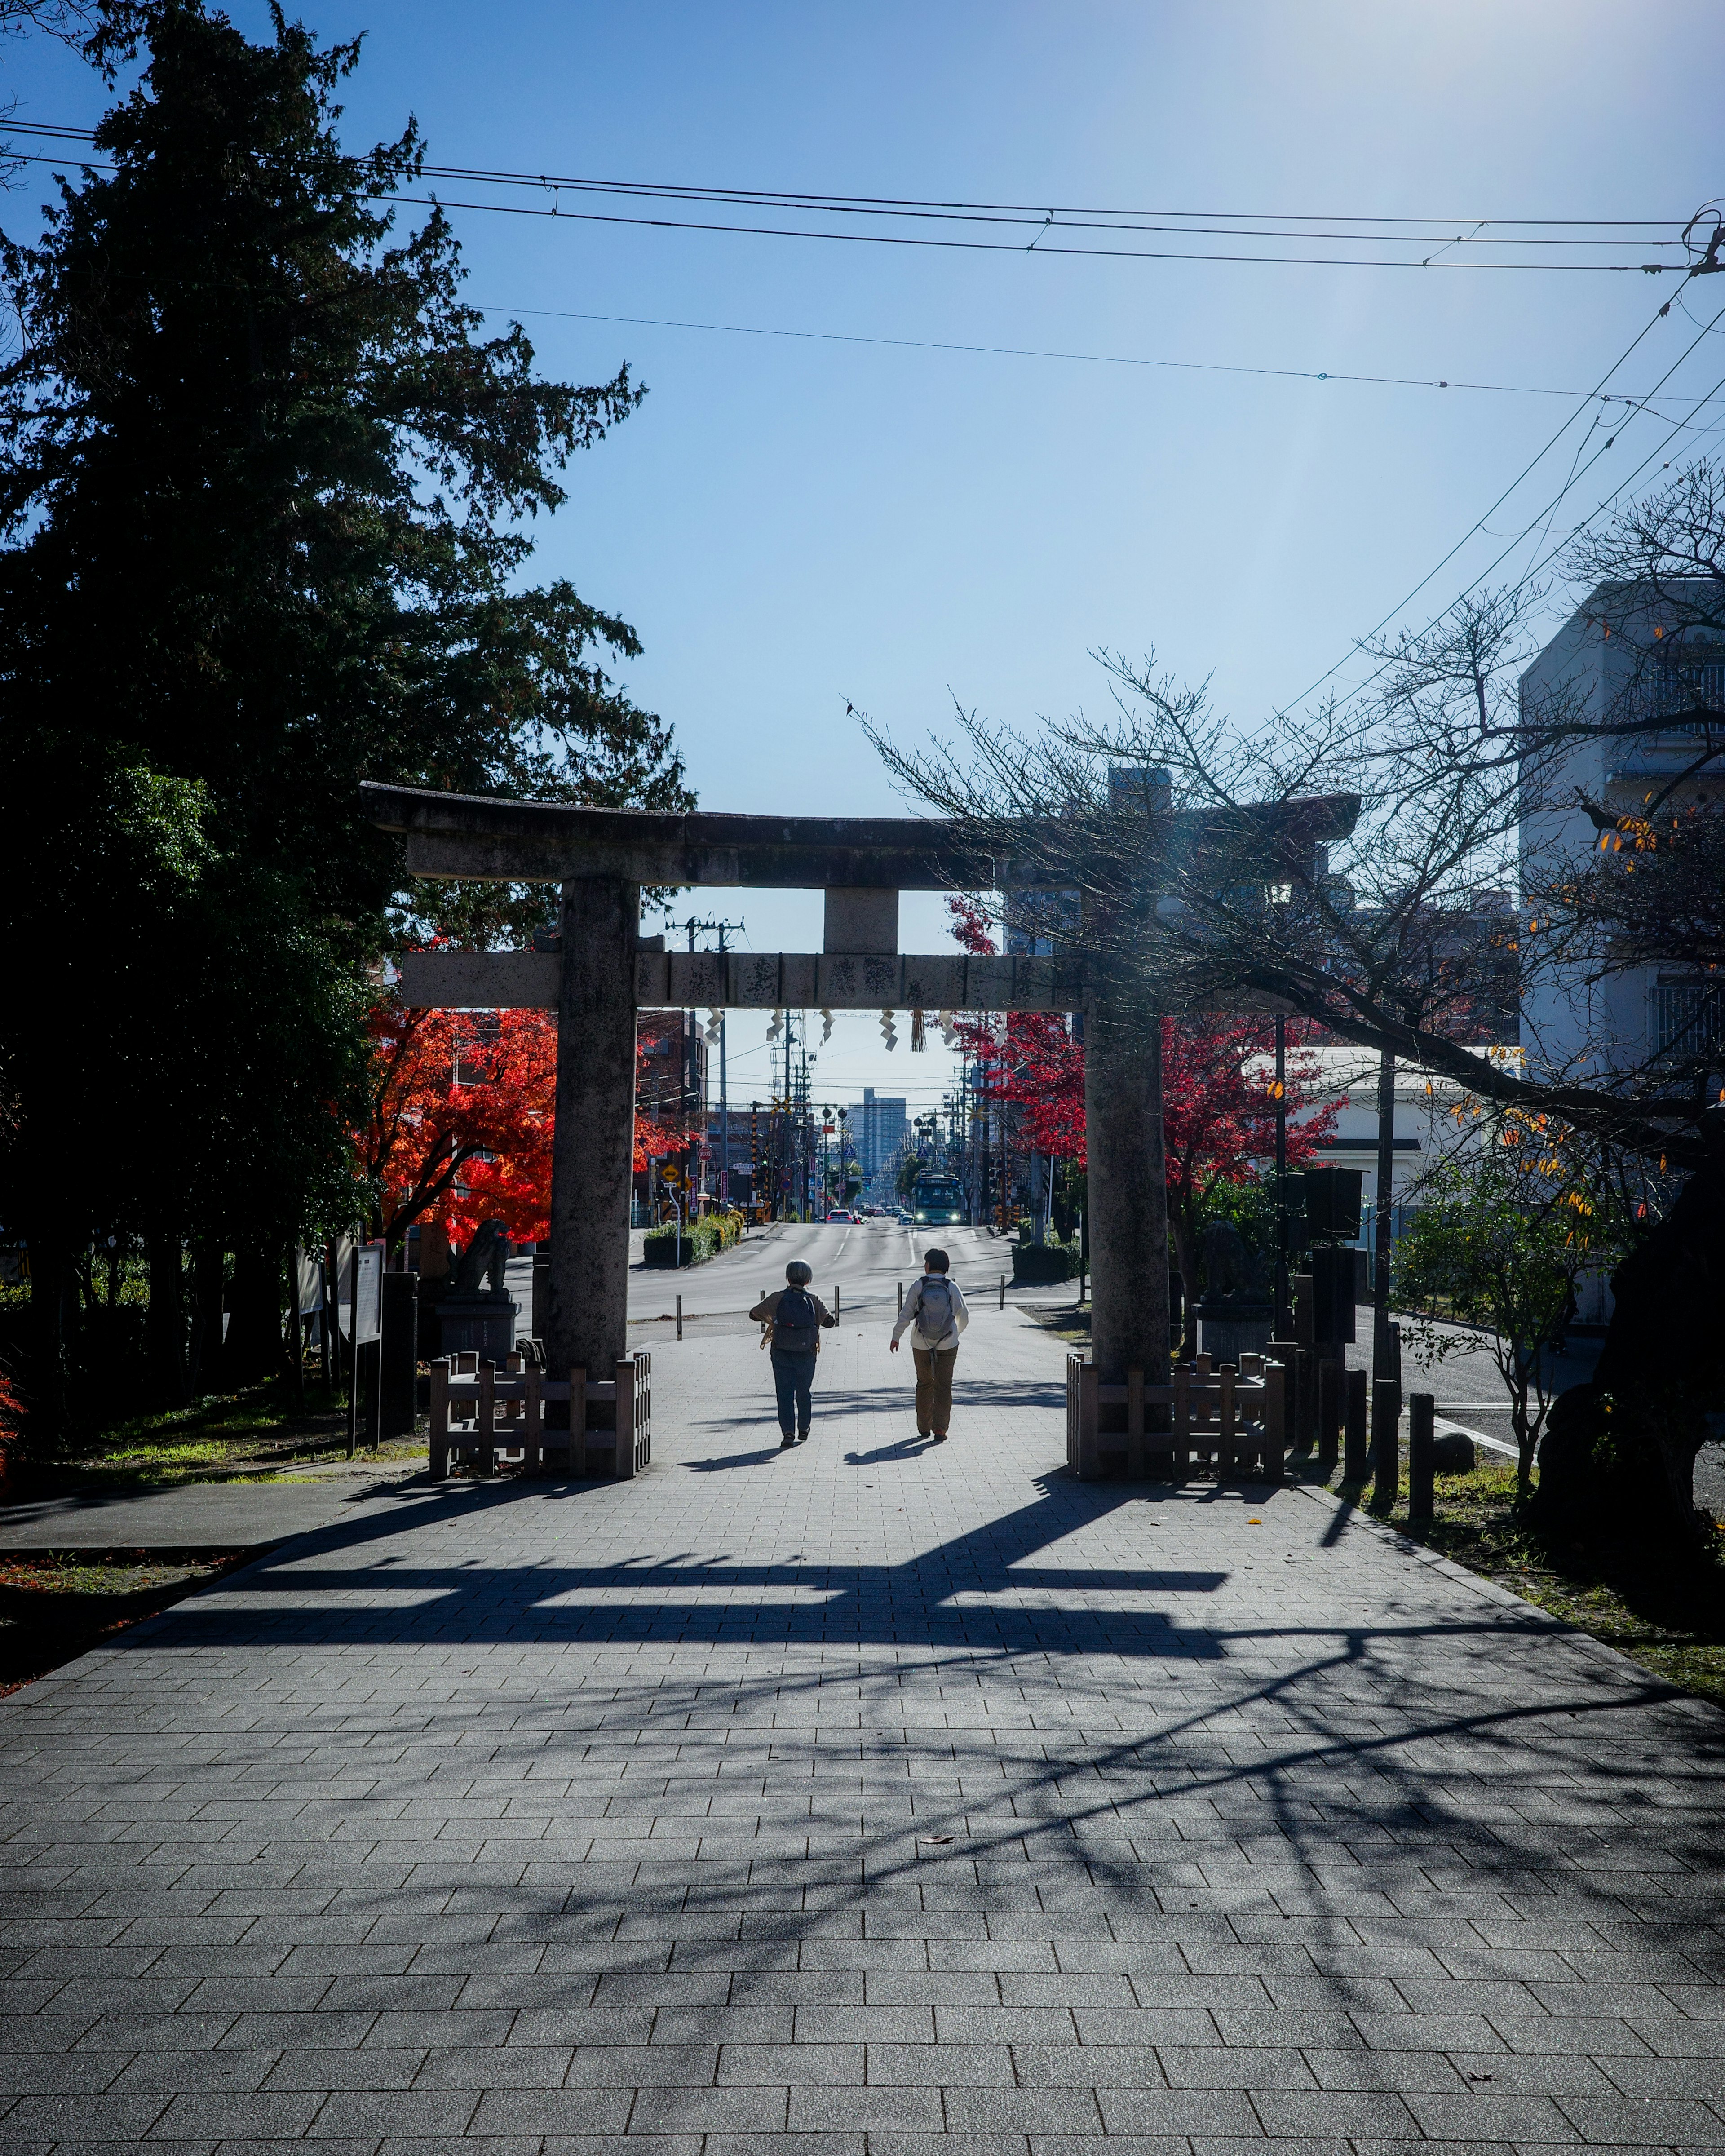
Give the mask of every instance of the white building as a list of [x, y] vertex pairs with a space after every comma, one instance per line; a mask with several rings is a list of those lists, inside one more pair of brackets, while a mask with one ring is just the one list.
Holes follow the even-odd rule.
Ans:
[[[1620, 588], [1599, 587], [1528, 667], [1521, 680], [1522, 714], [1529, 724], [1570, 721], [1601, 729], [1571, 742], [1550, 762], [1525, 762], [1519, 848], [1525, 921], [1538, 921], [1538, 894], [1557, 875], [1596, 851], [1601, 837], [1584, 800], [1612, 817], [1639, 809], [1681, 776], [1709, 734], [1725, 734], [1725, 718], [1711, 729], [1698, 711], [1725, 711], [1725, 645], [1683, 626], [1686, 585], [1675, 585], [1669, 600], [1639, 600]], [[1591, 1072], [1634, 1070], [1676, 1045], [1702, 1045], [1719, 1039], [1717, 994], [1687, 969], [1643, 963], [1609, 971], [1589, 982], [1584, 967], [1543, 973], [1534, 964], [1523, 992], [1522, 1044], [1532, 1070]], [[1719, 798], [1717, 773], [1684, 782], [1679, 805]], [[1610, 729], [1669, 714], [1671, 723], [1632, 733]], [[1537, 954], [1537, 925], [1527, 945]]]
[[[1317, 1064], [1317, 1074], [1307, 1105], [1290, 1114], [1291, 1128], [1310, 1122], [1328, 1107], [1340, 1104], [1333, 1135], [1319, 1142], [1313, 1165], [1335, 1165], [1363, 1172], [1361, 1246], [1371, 1247], [1372, 1215], [1378, 1201], [1378, 1094], [1379, 1060], [1375, 1052], [1352, 1046], [1290, 1050], [1290, 1063]], [[1393, 1126], [1394, 1163], [1390, 1196], [1398, 1233], [1402, 1208], [1418, 1204], [1418, 1184], [1437, 1163], [1471, 1141], [1472, 1118], [1458, 1123], [1451, 1112], [1461, 1099], [1461, 1089], [1453, 1083], [1399, 1065], [1395, 1070]], [[1267, 1058], [1259, 1063], [1267, 1080], [1272, 1069]]]

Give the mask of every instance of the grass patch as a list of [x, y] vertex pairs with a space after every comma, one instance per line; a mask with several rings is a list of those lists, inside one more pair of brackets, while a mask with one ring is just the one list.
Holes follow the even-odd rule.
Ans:
[[[1409, 1523], [1405, 1489], [1389, 1514], [1373, 1514], [1406, 1537], [1496, 1582], [1560, 1620], [1602, 1640], [1672, 1686], [1725, 1706], [1725, 1564], [1716, 1552], [1686, 1553], [1630, 1545], [1607, 1549], [1576, 1543], [1549, 1543], [1525, 1527], [1517, 1507], [1514, 1465], [1492, 1462], [1468, 1475], [1436, 1477], [1434, 1521], [1418, 1527]], [[1337, 1494], [1358, 1499], [1358, 1492], [1337, 1486]]]
[[1018, 1306], [1030, 1322], [1075, 1348], [1089, 1346], [1091, 1336], [1091, 1306], [1087, 1301], [1081, 1305], [1045, 1305], [1027, 1304]]
[[[219, 1480], [269, 1480], [292, 1465], [297, 1480], [308, 1460], [346, 1460], [346, 1409], [324, 1386], [307, 1383], [304, 1409], [296, 1405], [286, 1383], [274, 1379], [234, 1392], [206, 1395], [182, 1407], [131, 1416], [90, 1435], [64, 1460], [26, 1470], [30, 1490], [39, 1492], [75, 1485], [106, 1490], [154, 1489]], [[424, 1451], [424, 1443], [390, 1440], [372, 1454], [362, 1429], [359, 1458], [405, 1461]]]
[[239, 1555], [197, 1562], [156, 1563], [72, 1558], [38, 1558], [0, 1556], [0, 1697], [103, 1643], [145, 1617], [151, 1616], [245, 1560]]

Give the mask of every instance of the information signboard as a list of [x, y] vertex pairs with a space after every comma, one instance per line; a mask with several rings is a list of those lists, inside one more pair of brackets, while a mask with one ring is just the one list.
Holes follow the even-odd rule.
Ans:
[[[357, 1246], [349, 1245], [341, 1253], [336, 1322], [343, 1339], [362, 1346], [381, 1339], [381, 1289], [383, 1245], [374, 1243]], [[357, 1322], [355, 1306], [355, 1268], [357, 1265]]]

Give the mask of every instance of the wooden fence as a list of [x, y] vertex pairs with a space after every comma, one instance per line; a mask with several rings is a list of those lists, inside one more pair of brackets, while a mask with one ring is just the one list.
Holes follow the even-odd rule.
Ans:
[[[536, 1472], [547, 1465], [547, 1455], [561, 1454], [565, 1472], [581, 1476], [593, 1471], [627, 1479], [642, 1472], [651, 1458], [650, 1352], [644, 1349], [616, 1364], [614, 1379], [590, 1381], [584, 1368], [572, 1368], [567, 1379], [553, 1379], [512, 1353], [501, 1370], [471, 1353], [447, 1358], [432, 1365], [429, 1429], [430, 1474], [434, 1480], [446, 1477], [452, 1460], [470, 1462], [490, 1473], [501, 1462]], [[568, 1402], [567, 1427], [547, 1429], [545, 1409], [552, 1402]]]
[[1238, 1369], [1225, 1364], [1213, 1371], [1207, 1354], [1173, 1368], [1168, 1385], [1147, 1385], [1142, 1369], [1130, 1369], [1125, 1384], [1102, 1384], [1088, 1356], [1070, 1353], [1066, 1367], [1066, 1453], [1068, 1467], [1081, 1479], [1091, 1481], [1118, 1466], [1129, 1479], [1184, 1480], [1197, 1462], [1213, 1466], [1217, 1478], [1281, 1481], [1287, 1445], [1287, 1373], [1284, 1366], [1256, 1355], [1242, 1355]]

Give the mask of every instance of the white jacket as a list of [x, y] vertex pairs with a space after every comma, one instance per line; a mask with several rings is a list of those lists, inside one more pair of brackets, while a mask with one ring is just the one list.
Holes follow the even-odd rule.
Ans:
[[[915, 1325], [914, 1345], [928, 1350], [955, 1349], [968, 1322], [968, 1313], [961, 1290], [950, 1276], [923, 1274], [915, 1283], [905, 1300], [891, 1337], [896, 1342], [910, 1326]], [[925, 1332], [922, 1316], [923, 1291], [934, 1279], [941, 1281], [950, 1293], [952, 1319], [937, 1335]], [[937, 1326], [941, 1322], [937, 1316], [932, 1322]], [[938, 1297], [934, 1308], [938, 1310]]]

